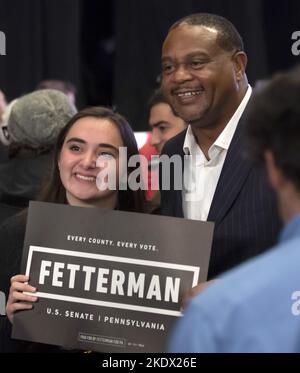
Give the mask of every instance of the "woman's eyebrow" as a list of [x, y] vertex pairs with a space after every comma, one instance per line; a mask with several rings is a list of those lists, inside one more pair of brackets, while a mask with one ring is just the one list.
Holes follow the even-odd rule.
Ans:
[[84, 139], [73, 137], [75, 138], [72, 138], [68, 139], [66, 143], [73, 142], [86, 143], [86, 141], [82, 140]]
[[[119, 149], [116, 147], [110, 144], [106, 143], [100, 143], [99, 142], [98, 147], [103, 147], [115, 150], [117, 152], [119, 152]], [[84, 140], [80, 138], [74, 137], [69, 139], [68, 139], [66, 143], [74, 142], [83, 143], [81, 144], [85, 144], [88, 143]]]
[[119, 152], [119, 148], [116, 147], [110, 144], [105, 143], [101, 143], [97, 145], [100, 147], [104, 147], [112, 149], [116, 151], [117, 152]]

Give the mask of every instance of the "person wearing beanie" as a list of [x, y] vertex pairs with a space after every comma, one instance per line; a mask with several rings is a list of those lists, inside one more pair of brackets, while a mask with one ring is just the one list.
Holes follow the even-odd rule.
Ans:
[[21, 209], [28, 206], [29, 200], [35, 200], [40, 190], [41, 186], [49, 171], [51, 166], [51, 152], [59, 132], [76, 112], [76, 108], [71, 104], [66, 95], [59, 91], [47, 89], [49, 90], [34, 91], [19, 98], [13, 103], [5, 120], [6, 139], [8, 146], [9, 159], [0, 165], [0, 222]]
[[68, 121], [76, 112], [75, 107], [70, 103], [65, 94], [59, 91], [50, 89], [45, 89], [28, 94], [17, 100], [11, 111], [8, 120], [8, 131], [10, 138], [10, 143], [37, 149], [50, 147], [54, 144], [58, 134]]
[[2, 114], [0, 124], [0, 139], [1, 145], [5, 146], [6, 148], [8, 147], [10, 143], [9, 139], [8, 126], [8, 119], [10, 115], [13, 106], [17, 101], [17, 99], [15, 99], [9, 103], [5, 108]]
[[35, 90], [50, 89], [54, 89], [62, 92], [67, 95], [68, 98], [70, 102], [74, 105], [76, 105], [76, 98], [77, 90], [75, 85], [70, 81], [54, 79], [47, 79], [39, 82], [35, 89]]

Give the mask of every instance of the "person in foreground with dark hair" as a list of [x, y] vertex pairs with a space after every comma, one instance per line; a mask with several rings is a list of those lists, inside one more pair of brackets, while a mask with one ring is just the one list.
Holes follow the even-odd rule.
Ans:
[[266, 167], [269, 180], [276, 193], [281, 216], [285, 225], [281, 232], [279, 243], [266, 253], [227, 273], [216, 283], [194, 298], [170, 339], [170, 352], [300, 352], [300, 296], [299, 275], [300, 253], [300, 109], [300, 66], [289, 72], [277, 75], [256, 94], [249, 104], [246, 129], [250, 156], [261, 165]]
[[[127, 190], [118, 190], [119, 164], [127, 164], [130, 157], [138, 154], [137, 144], [131, 127], [123, 117], [109, 109], [100, 107], [86, 109], [79, 112], [70, 120], [59, 134], [54, 151], [54, 159], [52, 173], [40, 199], [40, 201], [68, 204], [72, 206], [105, 208], [118, 210], [140, 212], [144, 212], [144, 192], [140, 189], [132, 191], [127, 183]], [[13, 322], [14, 313], [32, 308], [32, 302], [38, 301], [34, 294], [35, 289], [30, 284], [26, 284], [29, 278], [21, 274], [16, 275], [20, 270], [26, 218], [24, 214], [15, 216], [9, 219], [0, 226], [1, 251], [0, 256], [0, 290], [9, 295], [6, 310], [8, 319]], [[99, 190], [95, 180], [102, 168], [96, 164], [99, 157], [107, 163], [107, 167], [116, 173], [116, 189]], [[127, 161], [119, 159], [119, 147], [127, 147]], [[35, 345], [20, 342], [18, 348], [22, 348]], [[128, 175], [138, 167], [128, 167]], [[5, 340], [0, 348], [6, 350]], [[24, 295], [25, 291], [34, 293], [30, 295]], [[11, 284], [9, 294], [8, 290], [11, 277]]]
[[[247, 62], [242, 39], [235, 27], [225, 18], [212, 14], [201, 13], [188, 16], [178, 21], [171, 27], [162, 47], [162, 90], [173, 109], [188, 125], [188, 129], [167, 142], [162, 152], [170, 157], [179, 154], [182, 159], [186, 156], [192, 157], [193, 161], [190, 168], [183, 165], [184, 184], [181, 190], [177, 190], [172, 179], [170, 190], [165, 190], [161, 186], [161, 214], [189, 219], [215, 222], [215, 227], [209, 269], [208, 278], [213, 279], [226, 270], [262, 252], [275, 243], [280, 226], [275, 196], [268, 184], [264, 173], [254, 168], [251, 162], [243, 157], [244, 147], [241, 134], [246, 123], [243, 113], [251, 96], [251, 88], [248, 83], [245, 71]], [[203, 288], [204, 284], [197, 287], [194, 293]], [[199, 236], [199, 251], [201, 248]], [[164, 177], [161, 173], [160, 180]]]

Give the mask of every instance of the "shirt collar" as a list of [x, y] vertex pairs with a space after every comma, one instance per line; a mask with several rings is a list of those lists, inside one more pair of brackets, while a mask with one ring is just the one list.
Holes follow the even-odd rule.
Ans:
[[198, 145], [193, 134], [192, 130], [191, 125], [188, 125], [188, 126], [184, 142], [183, 149], [184, 154], [188, 155], [195, 154], [195, 152], [197, 152]]
[[[226, 126], [219, 136], [212, 145], [209, 150], [209, 154], [213, 148], [217, 147], [223, 149], [228, 150], [229, 147], [237, 126], [240, 119], [250, 98], [252, 91], [251, 85], [248, 85], [248, 88], [244, 97], [240, 104]], [[192, 131], [191, 125], [189, 125], [187, 130], [183, 147], [183, 152], [187, 155], [191, 154], [195, 154], [195, 153], [199, 148], [196, 141]]]

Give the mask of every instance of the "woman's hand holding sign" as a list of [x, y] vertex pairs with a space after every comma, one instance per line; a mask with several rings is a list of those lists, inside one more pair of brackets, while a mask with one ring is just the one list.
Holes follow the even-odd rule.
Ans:
[[29, 277], [24, 275], [19, 274], [12, 277], [11, 280], [11, 285], [8, 299], [6, 309], [7, 316], [12, 324], [15, 312], [22, 310], [28, 310], [33, 308], [32, 302], [36, 302], [38, 299], [38, 297], [25, 294], [24, 292], [32, 293], [36, 293], [36, 288], [28, 284]]

